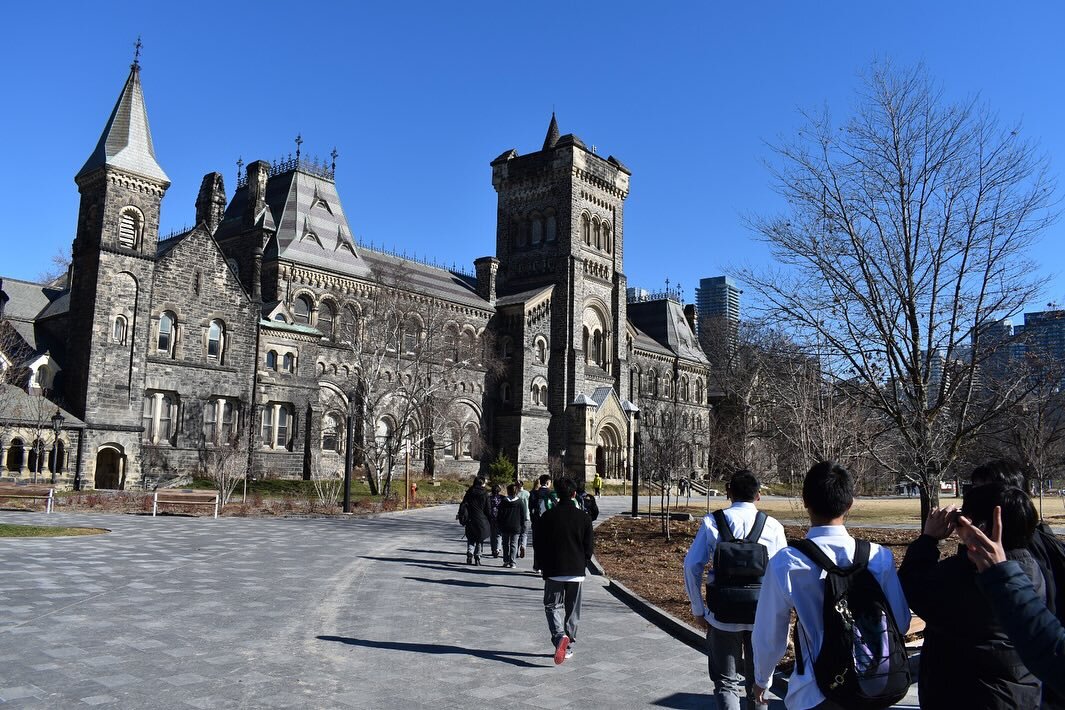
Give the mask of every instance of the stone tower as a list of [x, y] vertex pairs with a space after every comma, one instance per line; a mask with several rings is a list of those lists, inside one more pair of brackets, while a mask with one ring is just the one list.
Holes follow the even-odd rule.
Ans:
[[[566, 451], [567, 468], [573, 471], [588, 463], [581, 452], [582, 395], [604, 397], [611, 389], [617, 395], [628, 391], [626, 332], [626, 280], [623, 270], [624, 236], [624, 203], [629, 191], [630, 171], [613, 156], [603, 159], [573, 134], [561, 135], [553, 114], [542, 149], [525, 157], [510, 149], [492, 162], [493, 183], [498, 195], [496, 252], [499, 262], [497, 309], [504, 337], [514, 337], [514, 354], [509, 375], [510, 407], [503, 406], [497, 419], [502, 450], [515, 451], [519, 465]], [[538, 353], [538, 339], [545, 338], [549, 356], [543, 363]], [[546, 392], [536, 383], [546, 381]]]
[[[146, 346], [154, 353], [159, 329], [150, 312], [150, 298], [157, 251], [161, 201], [170, 181], [156, 160], [141, 87], [139, 64], [135, 61], [96, 147], [75, 178], [81, 196], [77, 229], [72, 249], [68, 346], [70, 366], [66, 373], [66, 397], [71, 411], [85, 420], [90, 429], [89, 446], [98, 438], [123, 440], [123, 456], [136, 449], [139, 435], [128, 430], [140, 427]], [[170, 327], [182, 328], [179, 320]]]

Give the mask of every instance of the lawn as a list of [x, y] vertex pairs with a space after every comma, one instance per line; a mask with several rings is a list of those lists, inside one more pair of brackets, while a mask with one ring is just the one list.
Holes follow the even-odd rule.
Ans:
[[109, 532], [108, 530], [99, 528], [44, 526], [21, 525], [0, 523], [0, 538], [7, 537], [53, 537], [93, 535]]
[[[847, 523], [854, 525], [909, 525], [918, 526], [920, 519], [920, 502], [918, 498], [856, 498], [850, 513], [847, 518]], [[799, 498], [764, 498], [758, 502], [758, 508], [777, 519], [800, 523], [805, 521], [807, 514]], [[685, 505], [680, 509], [701, 517], [706, 511], [705, 497], [697, 502], [693, 497], [691, 506]], [[728, 507], [729, 501], [723, 497], [711, 498], [710, 510]], [[961, 504], [961, 499], [941, 498], [941, 505]], [[688, 502], [682, 499], [682, 503]]]

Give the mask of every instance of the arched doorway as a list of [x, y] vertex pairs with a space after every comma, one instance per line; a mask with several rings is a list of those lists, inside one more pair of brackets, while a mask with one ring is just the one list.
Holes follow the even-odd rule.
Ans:
[[600, 430], [595, 455], [595, 464], [596, 470], [603, 478], [622, 478], [624, 474], [621, 461], [622, 457], [622, 439], [617, 429], [610, 425], [606, 425]]
[[125, 465], [125, 456], [119, 445], [104, 445], [98, 450], [95, 467], [94, 485], [95, 489], [121, 489], [124, 483]]

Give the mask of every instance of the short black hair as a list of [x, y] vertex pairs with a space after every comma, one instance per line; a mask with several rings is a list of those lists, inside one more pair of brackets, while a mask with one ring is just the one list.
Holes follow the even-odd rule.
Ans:
[[549, 474], [544, 474], [539, 477], [539, 482], [541, 486], [546, 485], [552, 480]]
[[555, 489], [559, 499], [565, 501], [573, 498], [577, 490], [575, 482], [569, 478], [560, 478], [555, 483]]
[[973, 486], [981, 486], [989, 484], [996, 484], [1024, 489], [1024, 477], [1020, 466], [1014, 461], [1007, 459], [996, 459], [984, 463], [973, 470], [970, 478]]
[[759, 491], [759, 483], [754, 474], [749, 470], [744, 469], [734, 473], [726, 484], [726, 489], [734, 502], [753, 502]]
[[491, 490], [493, 494], [497, 494], [501, 491], [501, 487], [499, 483], [493, 483], [491, 487]]
[[477, 476], [474, 480], [474, 486], [477, 487], [483, 487], [485, 483], [485, 479], [481, 476]]
[[1029, 495], [1020, 488], [998, 484], [990, 484], [971, 487], [965, 496], [961, 512], [975, 524], [989, 534], [992, 529], [994, 506], [1002, 506], [1002, 545], [1007, 550], [1026, 548], [1031, 542], [1038, 520], [1038, 515]]
[[520, 481], [517, 483], [512, 483], [508, 484], [507, 489], [508, 496], [513, 497], [516, 493], [520, 485]]
[[832, 461], [823, 461], [813, 465], [807, 473], [804, 480], [802, 494], [804, 503], [810, 512], [821, 518], [832, 519], [842, 516], [853, 505], [854, 489], [853, 476], [844, 466]]

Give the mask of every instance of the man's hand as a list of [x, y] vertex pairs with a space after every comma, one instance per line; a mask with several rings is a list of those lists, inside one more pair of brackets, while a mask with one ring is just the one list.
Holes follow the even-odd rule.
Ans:
[[695, 615], [694, 618], [694, 624], [696, 628], [702, 631], [708, 631], [709, 627], [707, 620], [703, 616]]
[[942, 540], [950, 536], [955, 530], [958, 510], [955, 506], [949, 506], [943, 509], [933, 509], [930, 513], [926, 521], [923, 532], [926, 535], [938, 540]]
[[1004, 548], [1001, 542], [1002, 537], [1001, 506], [995, 506], [993, 513], [993, 521], [991, 537], [989, 538], [979, 529], [973, 525], [971, 520], [963, 516], [958, 517], [958, 533], [968, 550], [969, 556], [981, 573], [992, 566], [1006, 561], [1006, 556]]
[[766, 704], [768, 702], [765, 698], [766, 689], [757, 684], [754, 684], [752, 689], [753, 697], [753, 704], [758, 705]]

